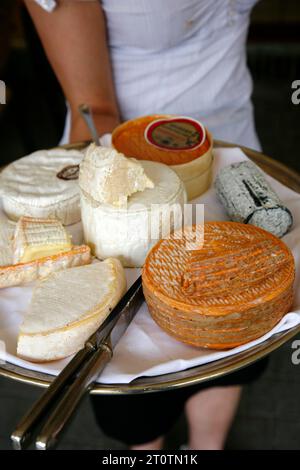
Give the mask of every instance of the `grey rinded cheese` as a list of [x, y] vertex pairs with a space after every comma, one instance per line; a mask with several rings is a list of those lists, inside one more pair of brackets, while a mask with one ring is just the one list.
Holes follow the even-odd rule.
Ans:
[[291, 213], [288, 208], [284, 206], [278, 196], [266, 180], [263, 174], [254, 163], [248, 161], [244, 161], [232, 164], [220, 170], [215, 182], [215, 188], [218, 196], [232, 221], [247, 223], [260, 227], [280, 237], [286, 234], [293, 224], [293, 218]]

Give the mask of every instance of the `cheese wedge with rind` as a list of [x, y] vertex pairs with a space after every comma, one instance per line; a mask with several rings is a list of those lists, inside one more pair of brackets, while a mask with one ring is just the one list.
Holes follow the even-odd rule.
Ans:
[[40, 219], [25, 217], [21, 217], [17, 223], [14, 238], [14, 264], [28, 262], [45, 257], [68, 251], [72, 248], [71, 238], [60, 221], [53, 219]]
[[76, 352], [83, 347], [86, 340], [101, 324], [125, 292], [126, 288], [126, 281], [124, 269], [118, 260], [110, 258], [105, 261], [68, 270], [64, 272], [54, 273], [38, 283], [34, 290], [32, 300], [28, 311], [20, 328], [17, 351], [18, 355], [28, 360], [35, 362], [51, 361], [63, 358]]
[[15, 223], [7, 219], [7, 217], [0, 213], [0, 266], [5, 266], [13, 264], [13, 241], [15, 229]]
[[91, 262], [90, 248], [84, 244], [80, 246], [75, 246], [69, 251], [42, 258], [26, 263], [21, 263], [13, 265], [0, 266], [0, 288], [3, 288], [15, 286], [31, 282], [38, 279], [47, 277], [51, 273], [73, 267], [88, 264]]

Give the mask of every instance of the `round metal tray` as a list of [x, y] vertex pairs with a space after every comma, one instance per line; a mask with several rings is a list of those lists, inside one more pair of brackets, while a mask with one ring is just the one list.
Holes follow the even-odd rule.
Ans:
[[[279, 333], [266, 341], [248, 350], [230, 357], [207, 364], [191, 368], [184, 371], [151, 377], [143, 377], [135, 380], [129, 384], [116, 384], [108, 385], [97, 383], [90, 392], [93, 394], [129, 394], [160, 391], [169, 389], [173, 389], [195, 384], [213, 379], [235, 371], [244, 367], [262, 358], [278, 348], [300, 332], [300, 325], [287, 331]], [[300, 193], [300, 175], [290, 169], [284, 165], [263, 154], [248, 148], [240, 147], [248, 157], [258, 165], [267, 173], [288, 187], [299, 193]], [[54, 376], [29, 370], [9, 363], [0, 364], [0, 375], [15, 380], [25, 383], [42, 387], [46, 387], [53, 381]], [[236, 145], [220, 141], [216, 141], [213, 147], [238, 147]], [[85, 146], [85, 142], [80, 144], [65, 146], [67, 148], [81, 148]]]

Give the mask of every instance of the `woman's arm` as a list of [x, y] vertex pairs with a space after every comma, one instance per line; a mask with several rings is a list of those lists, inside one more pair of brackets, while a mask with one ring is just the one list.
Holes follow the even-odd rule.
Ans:
[[46, 12], [31, 0], [24, 1], [34, 22], [49, 60], [60, 82], [66, 97], [70, 105], [72, 114], [71, 142], [88, 139], [90, 138], [87, 128], [78, 112], [78, 105], [85, 102], [92, 107], [94, 116], [99, 133], [111, 132], [119, 122], [119, 114], [114, 89], [110, 60], [107, 45], [105, 19], [99, 0], [85, 1], [69, 1], [61, 0], [58, 7], [51, 13]]

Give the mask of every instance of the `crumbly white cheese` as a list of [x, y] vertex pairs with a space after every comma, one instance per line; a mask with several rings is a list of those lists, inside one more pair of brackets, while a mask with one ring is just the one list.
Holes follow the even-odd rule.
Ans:
[[79, 190], [78, 179], [63, 179], [57, 176], [62, 170], [70, 166], [79, 165], [83, 157], [83, 153], [75, 150], [55, 149], [52, 150], [41, 150], [20, 159], [7, 166], [2, 172], [0, 176], [0, 193], [4, 211], [13, 220], [17, 220], [22, 216], [26, 216], [40, 218], [55, 218], [61, 221], [65, 226], [80, 221]]
[[143, 191], [147, 188], [153, 188], [154, 184], [148, 177], [139, 161], [132, 158], [128, 158], [114, 149], [98, 146], [92, 144], [87, 148], [85, 156], [80, 166], [80, 185], [83, 190], [91, 195], [97, 202], [114, 205], [118, 207], [125, 207], [127, 203], [128, 197], [137, 192]]
[[118, 208], [108, 204], [102, 204], [93, 199], [93, 188], [81, 179], [80, 183], [81, 189], [81, 208], [85, 242], [90, 246], [94, 254], [99, 258], [115, 257], [121, 260], [123, 265], [129, 267], [141, 267], [149, 250], [162, 236], [166, 235], [174, 228], [181, 227], [183, 206], [186, 201], [186, 194], [184, 185], [174, 171], [164, 164], [147, 161], [141, 161], [144, 170], [154, 184], [154, 188], [148, 188], [141, 192], [136, 192], [130, 197], [126, 208]]

